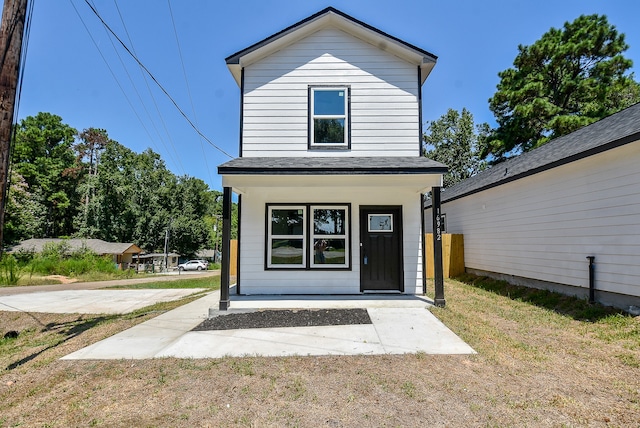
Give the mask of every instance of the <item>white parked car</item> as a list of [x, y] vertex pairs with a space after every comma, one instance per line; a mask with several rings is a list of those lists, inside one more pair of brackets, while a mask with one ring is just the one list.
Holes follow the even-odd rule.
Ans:
[[197, 271], [206, 270], [208, 266], [208, 264], [207, 263], [201, 260], [191, 260], [187, 262], [182, 264], [178, 264], [178, 268], [180, 271], [185, 270], [199, 270]]

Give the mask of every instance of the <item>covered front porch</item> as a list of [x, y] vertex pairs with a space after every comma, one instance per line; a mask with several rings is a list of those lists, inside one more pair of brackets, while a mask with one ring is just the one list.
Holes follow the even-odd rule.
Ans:
[[[238, 270], [235, 290], [238, 295], [355, 295], [363, 293], [387, 293], [420, 295], [426, 293], [422, 205], [425, 193], [440, 186], [445, 166], [425, 158], [346, 158], [239, 158], [219, 166], [219, 172], [223, 177], [223, 253], [229, 250], [231, 197], [234, 192], [238, 195]], [[223, 257], [220, 310], [229, 308], [230, 267]], [[318, 243], [329, 241], [329, 259], [318, 258]], [[444, 304], [443, 296], [438, 302]]]

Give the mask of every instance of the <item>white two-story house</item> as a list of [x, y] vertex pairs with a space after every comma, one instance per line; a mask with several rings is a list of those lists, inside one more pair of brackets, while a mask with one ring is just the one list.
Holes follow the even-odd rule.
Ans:
[[[237, 294], [355, 294], [371, 292], [422, 294], [424, 290], [424, 274], [422, 207], [423, 195], [440, 184], [447, 167], [423, 156], [421, 148], [421, 87], [437, 61], [433, 54], [400, 40], [330, 7], [228, 57], [225, 62], [240, 88], [241, 104], [241, 129], [239, 157], [217, 167], [223, 182], [225, 205], [224, 219], [228, 228], [232, 192], [239, 195], [239, 251], [236, 290]], [[220, 309], [226, 309], [229, 303], [224, 267]]]

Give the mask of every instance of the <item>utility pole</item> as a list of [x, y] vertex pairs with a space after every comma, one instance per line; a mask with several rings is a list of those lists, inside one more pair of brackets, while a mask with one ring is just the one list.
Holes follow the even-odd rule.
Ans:
[[2, 251], [4, 238], [4, 216], [8, 191], [10, 152], [13, 131], [14, 109], [19, 76], [23, 37], [27, 6], [27, 0], [4, 0], [2, 19], [0, 26], [0, 162], [0, 255]]
[[164, 253], [164, 272], [168, 271], [168, 252], [169, 232], [169, 227], [167, 227], [165, 234]]

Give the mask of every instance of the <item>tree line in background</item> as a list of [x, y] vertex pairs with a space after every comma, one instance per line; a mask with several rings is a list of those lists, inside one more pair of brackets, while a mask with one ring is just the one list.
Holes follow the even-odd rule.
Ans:
[[[40, 113], [33, 117], [24, 118], [18, 125], [11, 160], [10, 186], [5, 215], [5, 245], [32, 238], [69, 237], [102, 239], [111, 242], [132, 242], [148, 252], [164, 251], [165, 235], [169, 232], [169, 250], [189, 257], [202, 248], [221, 248], [221, 233], [222, 193], [208, 188], [207, 184], [200, 179], [187, 176], [177, 176], [168, 170], [160, 155], [150, 149], [137, 153], [109, 138], [106, 130], [90, 128], [79, 133], [73, 128], [62, 122], [62, 118], [50, 113]], [[234, 206], [233, 223], [237, 219]]]
[[[10, 185], [5, 214], [5, 246], [29, 238], [70, 237], [97, 238], [112, 242], [132, 242], [147, 251], [163, 251], [166, 233], [170, 236], [169, 250], [190, 256], [203, 247], [221, 248], [221, 192], [210, 190], [203, 180], [187, 176], [176, 176], [167, 169], [160, 155], [149, 149], [141, 153], [136, 153], [110, 138], [104, 129], [88, 128], [79, 133], [54, 114], [40, 113], [34, 117], [27, 117], [18, 124], [11, 160]], [[629, 71], [633, 62], [622, 55], [628, 48], [623, 35], [601, 15], [581, 16], [561, 29], [551, 29], [529, 47], [520, 45], [512, 68], [500, 72], [496, 93], [489, 101], [489, 107], [496, 119], [497, 126], [493, 129], [486, 123], [475, 125], [471, 112], [463, 108], [462, 112], [451, 109], [438, 120], [430, 122], [424, 135], [425, 155], [450, 167], [444, 183], [446, 188], [494, 164], [538, 147], [553, 139], [603, 118], [640, 101], [640, 86]], [[236, 231], [237, 213], [235, 205], [232, 216], [232, 230]]]
[[560, 29], [552, 28], [530, 46], [519, 45], [513, 67], [498, 73], [500, 80], [495, 94], [489, 101], [489, 107], [496, 119], [497, 127], [492, 129], [487, 123], [476, 125], [470, 112], [464, 108], [461, 113], [451, 108], [438, 120], [430, 122], [424, 135], [425, 156], [448, 165], [450, 170], [443, 180], [445, 188], [474, 175], [485, 168], [541, 146], [553, 139], [567, 134], [628, 107], [640, 101], [640, 85], [629, 71], [633, 62], [622, 55], [628, 48], [623, 35], [601, 15], [583, 15]]

